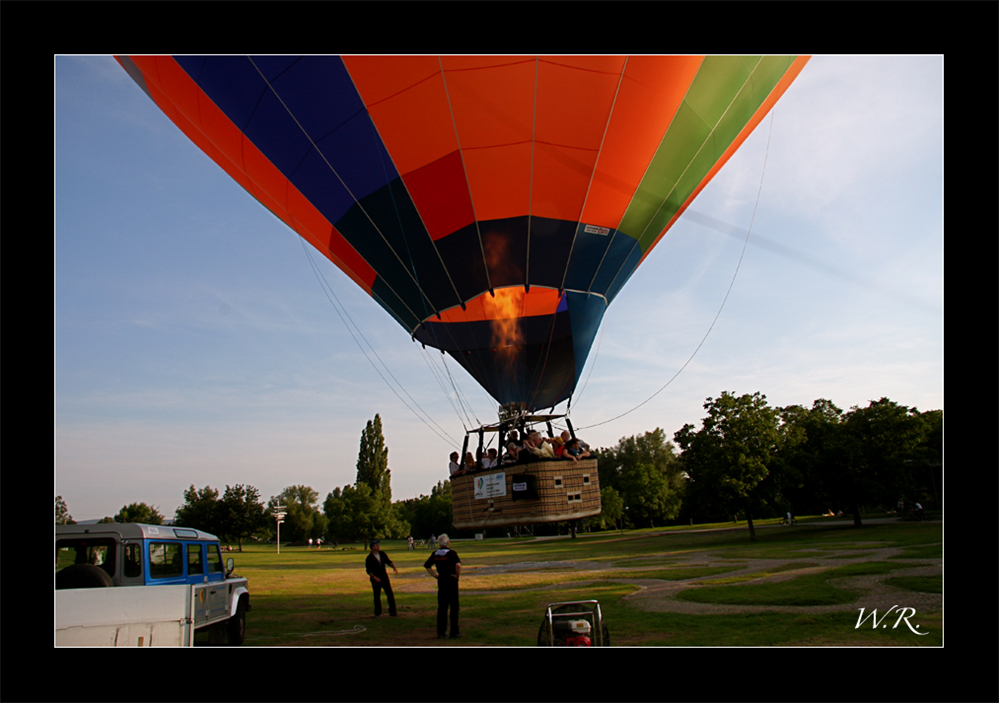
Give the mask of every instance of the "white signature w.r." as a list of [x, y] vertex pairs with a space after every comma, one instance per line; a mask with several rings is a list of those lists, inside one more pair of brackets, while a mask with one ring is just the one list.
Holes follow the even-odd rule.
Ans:
[[[860, 613], [858, 619], [855, 629], [859, 629], [866, 619], [870, 618], [873, 623], [873, 628], [877, 629], [879, 625], [885, 629], [888, 625], [880, 625], [897, 606], [893, 605], [879, 619], [876, 607], [865, 618], [863, 607], [859, 608]], [[919, 624], [914, 626], [909, 622], [909, 618], [916, 614], [916, 609], [909, 607], [905, 607], [898, 610], [898, 618], [892, 628], [893, 629], [897, 628], [900, 622], [904, 620], [910, 631], [920, 636], [930, 634], [927, 632], [918, 632]]]

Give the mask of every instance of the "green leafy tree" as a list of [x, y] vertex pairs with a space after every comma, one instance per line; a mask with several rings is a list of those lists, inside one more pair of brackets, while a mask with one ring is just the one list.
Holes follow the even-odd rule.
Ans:
[[242, 551], [242, 540], [249, 537], [260, 528], [265, 527], [267, 522], [264, 512], [264, 507], [260, 501], [259, 491], [255, 487], [239, 484], [231, 487], [227, 485], [222, 499], [219, 506], [221, 514], [222, 532], [227, 538], [236, 540], [240, 551]]
[[408, 523], [398, 517], [393, 506], [384, 502], [381, 497], [366, 484], [360, 482], [355, 485], [335, 488], [327, 497], [322, 508], [327, 519], [327, 540], [332, 541], [357, 541], [373, 538], [382, 538], [403, 539], [409, 534], [410, 527]]
[[920, 417], [923, 427], [923, 436], [917, 454], [919, 460], [929, 465], [942, 463], [942, 410], [931, 410], [921, 413]]
[[56, 496], [55, 501], [55, 524], [60, 525], [65, 525], [76, 524], [72, 517], [69, 513], [67, 505], [61, 496]]
[[601, 513], [599, 517], [600, 525], [601, 529], [612, 529], [618, 527], [623, 516], [624, 512], [624, 502], [620, 493], [613, 486], [601, 486]]
[[113, 518], [115, 523], [142, 523], [146, 524], [159, 525], [163, 524], [163, 517], [156, 507], [150, 506], [143, 502], [141, 503], [134, 503], [124, 506]]
[[855, 406], [846, 414], [829, 400], [817, 399], [809, 409], [794, 405], [781, 409], [786, 434], [797, 431], [797, 443], [786, 442], [781, 452], [787, 471], [798, 476], [798, 484], [787, 490], [794, 505], [813, 510], [842, 509], [852, 514], [855, 526], [862, 526], [861, 514], [864, 509], [894, 505], [900, 497], [934, 499], [940, 482], [941, 411], [919, 412], [883, 397], [863, 408]]
[[175, 525], [195, 528], [216, 535], [220, 534], [222, 526], [220, 518], [219, 504], [219, 492], [208, 485], [198, 491], [193, 484], [184, 493], [184, 504], [175, 510]]
[[771, 465], [781, 440], [780, 421], [777, 411], [768, 405], [765, 396], [758, 393], [737, 396], [724, 391], [718, 399], [708, 398], [704, 406], [707, 412], [699, 431], [688, 423], [673, 436], [683, 452], [684, 467], [690, 477], [693, 489], [704, 503], [719, 506], [729, 514], [744, 512], [748, 523], [750, 539], [755, 540], [753, 515], [772, 487], [773, 482], [763, 483], [771, 474]]
[[911, 461], [914, 497], [925, 505], [932, 505], [938, 509], [940, 505], [940, 491], [942, 487], [942, 410], [931, 410], [921, 413], [922, 438]]
[[323, 505], [323, 511], [327, 518], [327, 531], [326, 538], [327, 542], [346, 541], [352, 539], [353, 524], [349, 499], [344, 493], [348, 491], [353, 491], [353, 487], [349, 485], [342, 488], [338, 487], [328, 494]]
[[863, 408], [855, 406], [847, 414], [842, 425], [842, 461], [839, 472], [829, 478], [833, 491], [852, 511], [855, 525], [861, 525], [861, 505], [893, 505], [900, 497], [908, 495], [915, 487], [913, 464], [919, 457], [926, 438], [926, 424], [917, 409], [901, 405], [887, 398], [882, 398]]
[[679, 513], [680, 501], [678, 492], [670, 490], [667, 476], [651, 464], [640, 463], [623, 471], [621, 484], [625, 498], [625, 511], [633, 525], [655, 527], [655, 523], [673, 519]]
[[317, 506], [318, 493], [310, 487], [302, 485], [286, 487], [279, 496], [273, 496], [269, 501], [266, 513], [271, 519], [278, 505], [285, 506], [285, 517], [281, 529], [282, 539], [291, 542], [320, 538], [326, 533], [327, 518]]
[[440, 481], [433, 487], [429, 496], [425, 495], [395, 503], [396, 512], [399, 518], [410, 525], [410, 531], [413, 536], [421, 539], [432, 534], [440, 534], [446, 532], [453, 532], [452, 519], [451, 485], [449, 481]]
[[379, 520], [379, 502], [368, 484], [360, 482], [353, 486], [349, 485], [341, 489], [337, 488], [329, 495], [324, 503], [324, 512], [327, 517], [327, 538], [331, 540], [344, 541], [353, 541], [382, 536], [377, 534], [378, 530], [376, 525]]
[[654, 526], [656, 522], [662, 524], [677, 517], [681, 508], [686, 488], [686, 481], [674, 447], [666, 438], [664, 431], [658, 428], [653, 431], [621, 439], [616, 447], [598, 450], [598, 461], [601, 489], [612, 488], [619, 494], [623, 502], [623, 513], [632, 524]]
[[814, 512], [824, 512], [838, 503], [836, 493], [829, 480], [842, 470], [844, 457], [841, 428], [844, 412], [829, 400], [820, 398], [814, 401], [811, 408], [795, 405], [779, 409], [785, 441], [781, 449], [780, 458], [785, 477], [786, 509], [797, 513]]

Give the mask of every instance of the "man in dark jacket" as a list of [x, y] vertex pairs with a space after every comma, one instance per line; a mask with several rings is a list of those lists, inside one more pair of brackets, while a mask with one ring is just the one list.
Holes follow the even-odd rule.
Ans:
[[393, 593], [387, 572], [386, 566], [393, 568], [394, 573], [399, 574], [397, 569], [386, 553], [380, 551], [380, 545], [378, 540], [373, 540], [370, 545], [371, 551], [366, 559], [366, 571], [369, 576], [373, 588], [375, 617], [379, 617], [382, 611], [380, 593], [384, 589], [387, 599], [390, 616], [394, 618], [397, 614]]
[[439, 548], [428, 559], [425, 563], [425, 568], [429, 574], [438, 580], [438, 603], [437, 626], [438, 638], [444, 638], [446, 634], [448, 621], [448, 611], [450, 610], [451, 639], [461, 637], [458, 621], [459, 612], [458, 586], [461, 567], [461, 563], [457, 553], [449, 548], [449, 537], [443, 533], [438, 539]]

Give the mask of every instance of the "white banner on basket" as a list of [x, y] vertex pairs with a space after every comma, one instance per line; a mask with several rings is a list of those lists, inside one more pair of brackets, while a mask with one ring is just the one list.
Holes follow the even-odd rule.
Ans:
[[482, 476], [475, 476], [475, 486], [474, 495], [475, 499], [484, 499], [505, 496], [506, 492], [505, 472], [501, 472]]

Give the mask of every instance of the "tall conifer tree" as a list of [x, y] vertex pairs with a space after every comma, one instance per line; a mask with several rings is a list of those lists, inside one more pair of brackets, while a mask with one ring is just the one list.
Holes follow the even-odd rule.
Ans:
[[383, 436], [380, 415], [376, 414], [373, 421], [368, 421], [361, 436], [357, 467], [356, 481], [367, 485], [375, 492], [380, 494], [385, 503], [391, 503], [390, 471], [388, 467], [388, 452]]

